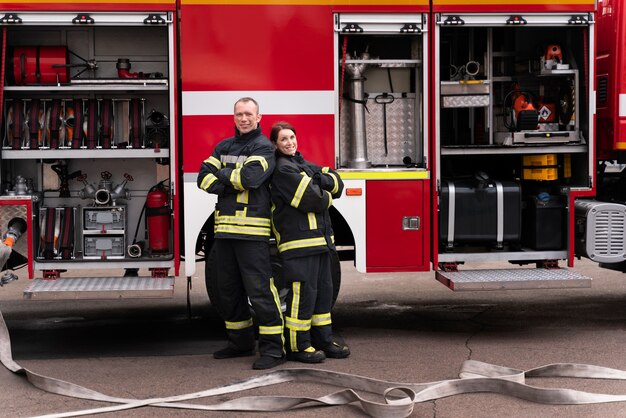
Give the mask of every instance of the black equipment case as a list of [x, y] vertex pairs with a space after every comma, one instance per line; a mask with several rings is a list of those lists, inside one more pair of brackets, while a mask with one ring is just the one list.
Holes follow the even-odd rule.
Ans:
[[527, 197], [525, 207], [523, 211], [523, 220], [524, 224], [523, 241], [524, 245], [536, 250], [560, 250], [565, 248], [566, 214], [566, 201], [565, 196], [559, 195], [551, 195], [547, 193], [541, 193], [537, 195], [532, 195]]
[[452, 249], [455, 243], [490, 245], [502, 250], [504, 243], [519, 243], [521, 238], [521, 192], [520, 185], [514, 181], [494, 181], [485, 176], [476, 176], [476, 179], [448, 180], [443, 180], [440, 198], [439, 225], [439, 241], [442, 246], [448, 249]]

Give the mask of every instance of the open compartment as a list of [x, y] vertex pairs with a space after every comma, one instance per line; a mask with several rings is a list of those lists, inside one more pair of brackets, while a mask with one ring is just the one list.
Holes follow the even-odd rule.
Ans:
[[339, 167], [360, 169], [382, 167], [425, 167], [425, 152], [424, 139], [426, 122], [424, 118], [424, 102], [428, 96], [424, 83], [426, 63], [424, 58], [425, 42], [423, 33], [426, 29], [426, 17], [419, 14], [372, 14], [368, 15], [354, 14], [341, 14], [336, 29], [339, 33], [337, 63], [340, 82], [339, 107], [340, 111], [339, 152]]

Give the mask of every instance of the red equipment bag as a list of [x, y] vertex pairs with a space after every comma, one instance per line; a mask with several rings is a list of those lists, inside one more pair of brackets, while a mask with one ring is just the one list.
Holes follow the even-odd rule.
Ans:
[[7, 72], [10, 84], [18, 85], [33, 84], [45, 84], [68, 83], [70, 79], [68, 63], [69, 63], [69, 56], [68, 49], [64, 46], [24, 46], [22, 47], [15, 47], [9, 50], [8, 63], [10, 67]]

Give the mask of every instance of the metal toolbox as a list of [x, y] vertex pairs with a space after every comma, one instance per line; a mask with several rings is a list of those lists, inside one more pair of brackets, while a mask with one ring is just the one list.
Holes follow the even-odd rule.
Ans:
[[97, 231], [103, 233], [110, 231], [122, 231], [126, 230], [126, 210], [125, 206], [105, 206], [101, 207], [84, 207], [82, 210], [83, 229], [87, 231]]
[[465, 179], [461, 180], [443, 180], [440, 198], [439, 227], [439, 242], [450, 250], [456, 243], [471, 244], [492, 245], [497, 248], [502, 248], [504, 243], [519, 243], [521, 236], [521, 196], [520, 185], [514, 181], [504, 181]]
[[117, 235], [112, 234], [108, 235], [83, 235], [83, 259], [98, 259], [102, 260], [115, 258], [120, 259], [125, 257], [125, 239], [124, 235]]

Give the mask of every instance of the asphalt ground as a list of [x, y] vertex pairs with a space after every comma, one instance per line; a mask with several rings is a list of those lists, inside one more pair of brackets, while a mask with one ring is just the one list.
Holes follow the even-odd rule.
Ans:
[[[288, 362], [279, 368], [307, 367], [350, 373], [388, 381], [418, 383], [457, 378], [462, 362], [471, 359], [519, 369], [528, 369], [551, 363], [584, 363], [626, 370], [626, 274], [603, 269], [584, 259], [574, 269], [594, 279], [591, 289], [453, 292], [434, 279], [434, 273], [383, 273], [364, 275], [356, 272], [349, 262], [342, 262], [342, 289], [332, 315], [335, 330], [350, 346], [353, 354], [347, 359], [329, 359], [317, 366]], [[262, 373], [251, 369], [252, 357], [224, 360], [213, 360], [211, 353], [225, 345], [223, 324], [208, 303], [202, 275], [193, 279], [190, 295], [191, 313], [187, 309], [186, 278], [178, 278], [174, 298], [158, 300], [30, 301], [21, 298], [28, 281], [26, 277], [0, 288], [0, 307], [11, 335], [14, 360], [33, 372], [79, 384], [109, 395], [130, 398], [161, 397], [194, 392], [228, 384]], [[413, 417], [591, 417], [626, 416], [626, 403], [555, 406], [538, 404], [498, 394], [476, 393], [449, 397], [414, 405]], [[64, 412], [111, 405], [46, 393], [32, 386], [25, 378], [0, 367], [0, 417], [23, 417]], [[242, 417], [317, 417], [321, 414], [342, 417], [363, 417], [362, 409], [354, 405], [306, 408], [278, 413], [206, 412], [149, 407], [98, 415], [104, 417]], [[340, 388], [312, 383], [289, 383], [193, 401], [197, 403], [215, 403], [248, 395], [323, 396]], [[600, 393], [626, 394], [626, 381], [555, 378], [540, 378], [527, 382], [538, 387], [568, 388]], [[374, 395], [362, 393], [367, 399], [380, 400]]]

